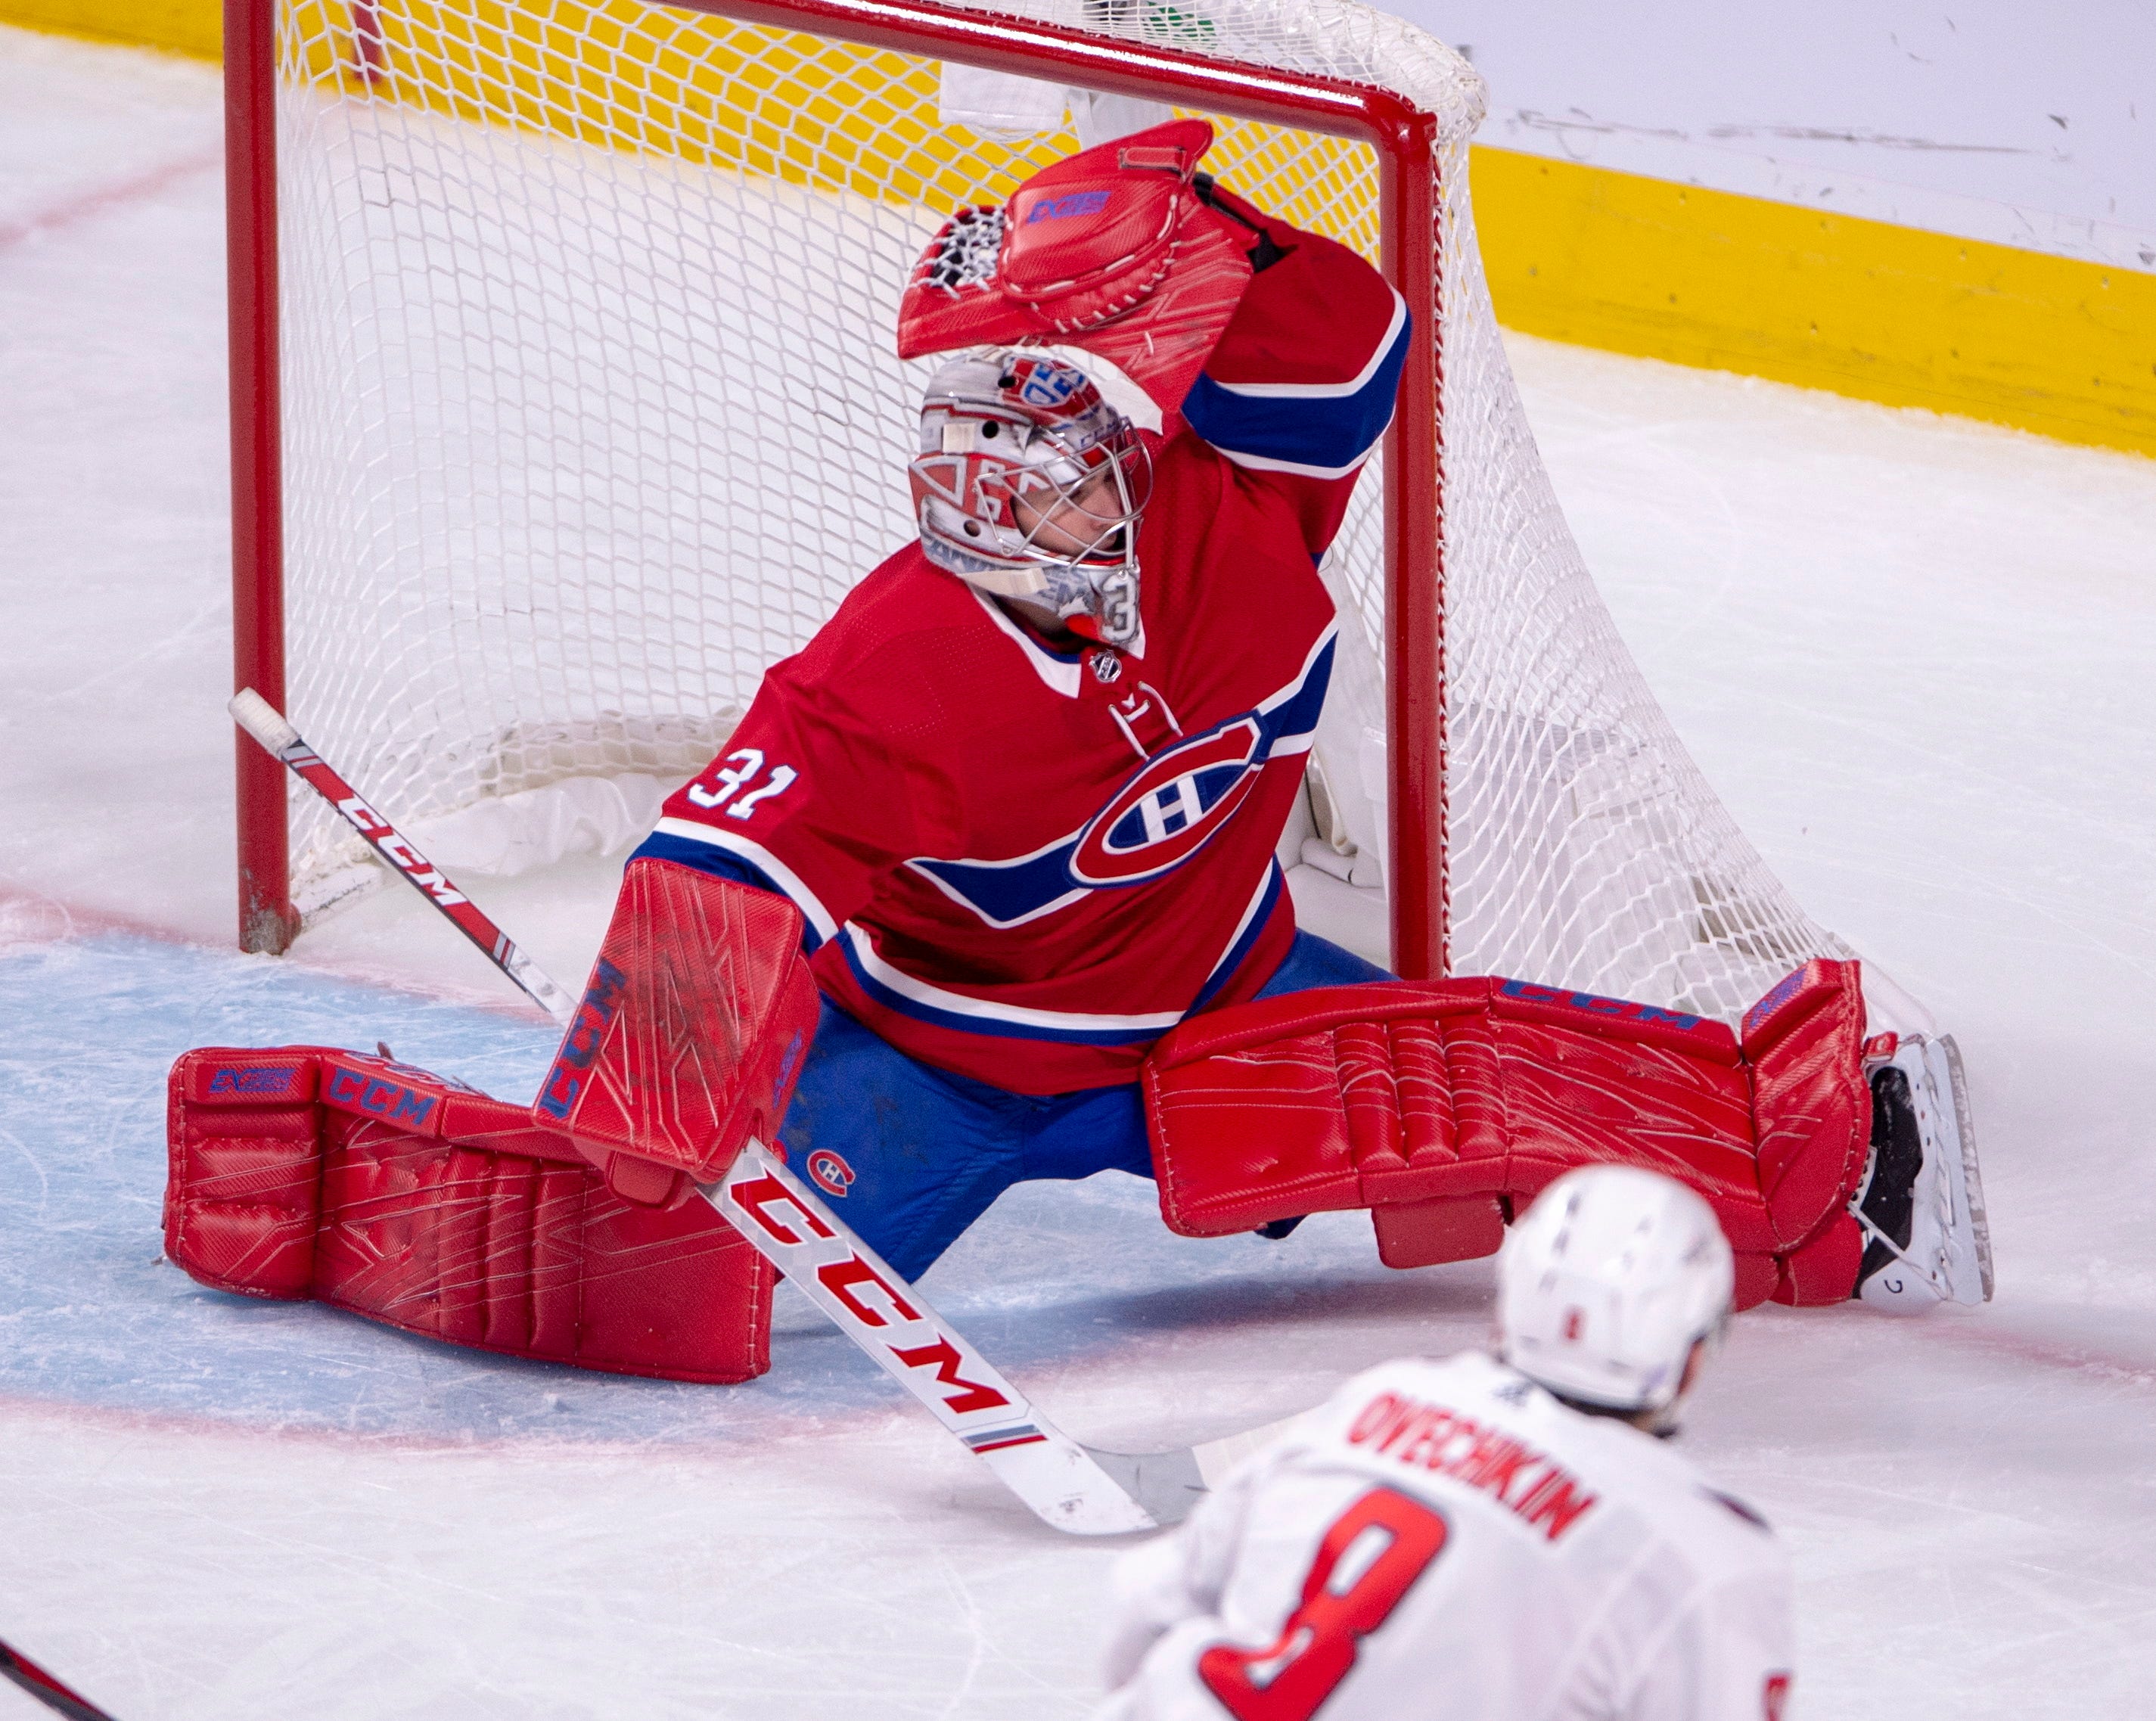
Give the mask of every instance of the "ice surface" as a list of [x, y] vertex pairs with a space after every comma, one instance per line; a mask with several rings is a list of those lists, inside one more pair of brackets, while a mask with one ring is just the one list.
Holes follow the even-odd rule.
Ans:
[[[232, 955], [219, 221], [214, 77], [200, 68], [0, 30], [0, 1633], [130, 1721], [300, 1713], [321, 1717], [1075, 1717], [1089, 1706], [1106, 1549], [1043, 1530], [799, 1302], [781, 1304], [772, 1374], [745, 1389], [696, 1389], [584, 1375], [449, 1350], [348, 1318], [203, 1292], [157, 1259], [163, 1068], [190, 1044], [388, 1040], [400, 1055], [517, 1096], [535, 1081], [552, 1030], [418, 904], [381, 893], [312, 929], [282, 963]], [[1694, 1420], [1692, 1451], [1778, 1521], [1801, 1577], [1801, 1716], [2138, 1717], [2156, 1678], [2156, 1151], [2143, 1097], [2156, 1087], [2156, 464], [1762, 384], [1521, 341], [1513, 349], [1546, 457], [1632, 648], [1736, 818], [1810, 910], [1896, 969], [1964, 1044], [1999, 1250], [1995, 1305], [1900, 1324], [1857, 1309], [1745, 1316]], [[1486, 1321], [1486, 1267], [1388, 1272], [1353, 1215], [1320, 1218], [1282, 1245], [1170, 1237], [1136, 1180], [1111, 1177], [1008, 1197], [930, 1277], [944, 1309], [1081, 1439], [1133, 1446], [1204, 1438], [1297, 1409], [1368, 1361], [1473, 1342]], [[486, 886], [485, 905], [564, 979], [579, 976], [603, 925], [613, 863], [589, 859]], [[0, 1687], [0, 1717], [40, 1713]]]

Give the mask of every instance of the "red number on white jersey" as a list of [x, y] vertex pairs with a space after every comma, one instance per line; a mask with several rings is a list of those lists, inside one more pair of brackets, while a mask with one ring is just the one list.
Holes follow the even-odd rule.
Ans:
[[1380, 1487], [1363, 1495], [1327, 1528], [1304, 1584], [1301, 1601], [1273, 1644], [1258, 1652], [1219, 1644], [1203, 1652], [1197, 1662], [1199, 1677], [1237, 1721], [1307, 1721], [1353, 1669], [1362, 1638], [1380, 1627], [1443, 1549], [1448, 1535], [1446, 1521], [1435, 1511], [1404, 1494]]

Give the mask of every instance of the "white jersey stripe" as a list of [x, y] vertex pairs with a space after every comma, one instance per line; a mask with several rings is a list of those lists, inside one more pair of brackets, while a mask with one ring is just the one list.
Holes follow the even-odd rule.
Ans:
[[675, 816], [660, 819], [654, 832], [710, 845], [735, 855], [758, 868], [793, 902], [820, 938], [827, 940], [834, 935], [839, 926], [813, 890], [793, 871], [764, 847], [744, 837]]
[[1182, 1012], [1173, 1011], [1134, 1015], [1105, 1015], [1048, 1010], [993, 1002], [946, 989], [916, 978], [890, 964], [879, 956], [866, 930], [850, 922], [844, 928], [853, 955], [867, 974], [894, 994], [931, 1009], [976, 1020], [1000, 1022], [1052, 1032], [1164, 1032], [1182, 1020]]
[[1387, 327], [1363, 368], [1351, 379], [1336, 383], [1234, 383], [1208, 377], [1211, 386], [1229, 393], [1247, 398], [1325, 399], [1343, 398], [1358, 393], [1371, 382], [1401, 334], [1408, 316], [1406, 303], [1396, 289], [1393, 290], [1394, 311]]

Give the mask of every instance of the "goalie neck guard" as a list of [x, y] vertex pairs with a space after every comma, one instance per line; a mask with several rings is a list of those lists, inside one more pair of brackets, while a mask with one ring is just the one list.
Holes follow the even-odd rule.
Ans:
[[931, 379], [921, 411], [919, 450], [908, 470], [923, 549], [931, 561], [993, 596], [1035, 605], [1079, 634], [1120, 648], [1132, 645], [1139, 631], [1137, 530], [1151, 489], [1151, 458], [1137, 432], [1080, 372], [1052, 358], [1018, 350], [985, 349], [950, 360]]

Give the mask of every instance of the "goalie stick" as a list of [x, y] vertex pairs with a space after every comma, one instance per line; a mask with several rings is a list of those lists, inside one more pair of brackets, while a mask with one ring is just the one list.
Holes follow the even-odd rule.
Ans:
[[0, 1640], [0, 1675], [52, 1710], [74, 1721], [114, 1721], [112, 1717], [66, 1686], [4, 1641]]
[[[721, 1177], [697, 1187], [698, 1193], [852, 1341], [895, 1379], [1048, 1525], [1086, 1536], [1150, 1530], [1180, 1521], [1213, 1483], [1276, 1431], [1263, 1429], [1199, 1446], [1142, 1455], [1091, 1449], [1062, 1432], [866, 1245], [763, 1143], [752, 1138]], [[239, 726], [321, 795], [496, 966], [566, 1027], [578, 1003], [305, 742], [291, 723], [250, 687], [234, 696], [228, 708]]]
[[301, 738], [293, 724], [250, 686], [235, 695], [227, 706], [234, 721], [264, 749], [284, 763], [325, 799], [366, 840], [516, 984], [558, 1020], [567, 1021], [577, 1000], [556, 984], [406, 838], [371, 806]]

